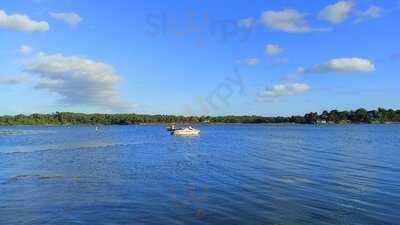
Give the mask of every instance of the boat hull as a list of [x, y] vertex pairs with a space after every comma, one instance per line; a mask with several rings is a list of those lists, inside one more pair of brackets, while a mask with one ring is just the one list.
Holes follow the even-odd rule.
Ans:
[[179, 130], [175, 130], [171, 132], [172, 135], [183, 136], [198, 136], [200, 134], [200, 130], [194, 129], [179, 129], [181, 130], [177, 129]]

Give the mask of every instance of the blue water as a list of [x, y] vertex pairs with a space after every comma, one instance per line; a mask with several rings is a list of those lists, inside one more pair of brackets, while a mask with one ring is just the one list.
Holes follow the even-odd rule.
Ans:
[[142, 126], [101, 126], [97, 134], [93, 126], [59, 127], [26, 126], [16, 127], [0, 127], [0, 224], [220, 224], [294, 224], [375, 224], [379, 225], [400, 224], [400, 125], [330, 125], [322, 126], [300, 125], [201, 125], [202, 136], [185, 138], [170, 136], [161, 125]]

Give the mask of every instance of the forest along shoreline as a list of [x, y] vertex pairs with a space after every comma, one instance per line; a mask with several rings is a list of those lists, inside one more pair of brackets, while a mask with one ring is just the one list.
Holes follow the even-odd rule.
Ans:
[[100, 114], [98, 113], [92, 114], [65, 112], [58, 112], [50, 114], [34, 114], [26, 115], [22, 114], [10, 116], [0, 116], [0, 125], [6, 126], [15, 125], [97, 125], [126, 125], [149, 124], [182, 123], [201, 124], [231, 124], [240, 123], [251, 124], [274, 123], [316, 124], [349, 124], [360, 123], [377, 124], [400, 123], [400, 110], [387, 109], [379, 108], [375, 110], [368, 110], [362, 108], [350, 111], [337, 111], [339, 110], [324, 111], [319, 114], [315, 112], [308, 113], [303, 116], [278, 116], [274, 117], [262, 116], [189, 116], [163, 115], [127, 114]]

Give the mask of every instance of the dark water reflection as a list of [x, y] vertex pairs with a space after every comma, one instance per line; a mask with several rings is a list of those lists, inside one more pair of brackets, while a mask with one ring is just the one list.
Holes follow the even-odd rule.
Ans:
[[109, 126], [100, 128], [100, 132], [96, 133], [94, 127], [0, 127], [0, 224], [239, 224], [400, 224], [400, 125], [305, 126], [295, 125], [220, 125], [215, 126], [202, 126], [202, 136], [195, 138], [182, 138], [169, 136], [162, 126]]

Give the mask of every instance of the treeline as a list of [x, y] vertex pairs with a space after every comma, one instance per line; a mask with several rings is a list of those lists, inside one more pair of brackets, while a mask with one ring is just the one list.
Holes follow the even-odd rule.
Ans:
[[379, 108], [376, 110], [367, 111], [366, 109], [361, 108], [354, 111], [343, 111], [333, 110], [329, 112], [324, 110], [320, 115], [317, 113], [309, 113], [304, 116], [305, 123], [319, 123], [323, 122], [332, 123], [337, 123], [341, 124], [346, 123], [379, 123], [396, 122], [400, 122], [400, 110], [387, 109]]
[[376, 110], [368, 111], [364, 109], [360, 109], [353, 111], [343, 111], [333, 110], [329, 112], [325, 111], [320, 114], [316, 113], [309, 113], [303, 116], [279, 117], [249, 116], [219, 116], [215, 117], [207, 116], [184, 116], [162, 115], [121, 114], [90, 114], [63, 112], [58, 112], [51, 114], [35, 114], [27, 115], [5, 116], [0, 116], [0, 125], [68, 125], [91, 124], [118, 125], [144, 124], [155, 123], [301, 123], [305, 124], [322, 123], [335, 123], [339, 124], [348, 123], [377, 123], [400, 122], [400, 110], [384, 109], [379, 108]]

